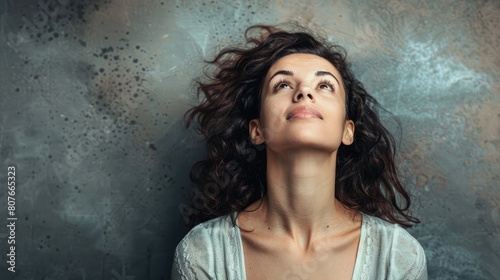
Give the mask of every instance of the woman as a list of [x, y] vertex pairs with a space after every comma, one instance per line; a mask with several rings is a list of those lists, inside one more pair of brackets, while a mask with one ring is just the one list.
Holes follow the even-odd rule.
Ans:
[[[394, 160], [394, 140], [389, 132], [381, 123], [375, 110], [377, 103], [353, 75], [343, 49], [307, 32], [286, 32], [270, 26], [253, 26], [246, 31], [248, 48], [225, 48], [209, 64], [215, 67], [214, 75], [208, 75], [206, 80], [198, 82], [198, 93], [204, 95], [204, 102], [188, 111], [186, 122], [188, 127], [195, 117], [208, 149], [207, 158], [194, 165], [190, 177], [197, 185], [191, 207], [184, 209], [185, 219], [192, 225], [202, 222], [193, 228], [177, 246], [172, 273], [173, 279], [427, 279], [425, 256], [421, 245], [402, 228], [420, 221], [409, 214], [410, 198], [397, 176]], [[247, 35], [255, 30], [260, 31], [254, 36]]]

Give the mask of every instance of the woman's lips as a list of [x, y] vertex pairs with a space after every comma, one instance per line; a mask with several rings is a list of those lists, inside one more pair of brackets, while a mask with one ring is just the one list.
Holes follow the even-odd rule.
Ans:
[[303, 106], [298, 106], [288, 113], [286, 118], [287, 120], [293, 118], [316, 118], [323, 119], [322, 116], [318, 110], [311, 106], [305, 106], [301, 105]]

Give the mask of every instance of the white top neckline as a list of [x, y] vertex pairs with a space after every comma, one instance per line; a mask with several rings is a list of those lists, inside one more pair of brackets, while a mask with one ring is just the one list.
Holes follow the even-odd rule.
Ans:
[[[358, 249], [356, 253], [356, 258], [353, 271], [352, 278], [353, 279], [358, 279], [354, 277], [358, 274], [358, 265], [360, 262], [360, 253], [361, 246], [363, 242], [364, 238], [366, 238], [365, 233], [365, 220], [364, 216], [365, 216], [362, 212], [361, 214], [361, 222], [360, 237], [358, 243]], [[241, 280], [245, 280], [247, 279], [246, 274], [244, 251], [242, 239], [238, 221], [237, 217], [232, 217], [237, 220], [236, 221], [237, 234], [237, 244], [240, 249], [239, 248], [240, 254], [240, 258], [242, 261], [242, 267], [244, 279]], [[234, 212], [230, 214], [234, 216], [235, 216], [237, 212]]]

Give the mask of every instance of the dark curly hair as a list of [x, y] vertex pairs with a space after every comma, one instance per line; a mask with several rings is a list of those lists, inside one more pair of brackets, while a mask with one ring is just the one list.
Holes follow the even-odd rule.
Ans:
[[235, 211], [240, 212], [267, 193], [265, 144], [255, 146], [251, 143], [248, 128], [250, 120], [258, 118], [260, 110], [260, 98], [263, 86], [263, 81], [270, 67], [279, 59], [287, 55], [297, 53], [314, 54], [327, 60], [338, 69], [345, 87], [347, 118], [353, 121], [355, 125], [354, 141], [352, 145], [340, 145], [337, 157], [335, 197], [347, 208], [369, 214], [406, 227], [421, 222], [408, 213], [411, 198], [402, 185], [395, 166], [395, 141], [390, 132], [382, 125], [376, 109], [381, 108], [377, 102], [364, 88], [361, 82], [354, 77], [344, 49], [327, 41], [319, 36], [312, 36], [312, 32], [303, 28], [294, 32], [287, 32], [275, 26], [256, 25], [248, 28], [245, 33], [247, 46], [223, 48], [213, 60], [208, 61], [202, 78], [196, 80], [198, 98], [203, 95], [203, 101], [185, 113], [186, 128], [195, 120], [206, 144], [207, 157], [193, 165], [189, 176], [195, 184], [191, 205], [182, 209], [185, 224], [190, 227], [209, 219]]

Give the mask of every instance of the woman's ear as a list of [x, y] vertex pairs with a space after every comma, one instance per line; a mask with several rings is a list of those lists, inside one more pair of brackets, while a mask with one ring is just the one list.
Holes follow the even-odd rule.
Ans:
[[257, 119], [252, 119], [249, 124], [249, 133], [251, 141], [254, 145], [259, 145], [265, 142], [261, 127], [260, 120], [256, 118]]
[[351, 145], [354, 141], [354, 132], [355, 128], [354, 123], [352, 120], [346, 120], [344, 128], [343, 138], [342, 139], [342, 143], [345, 145]]

